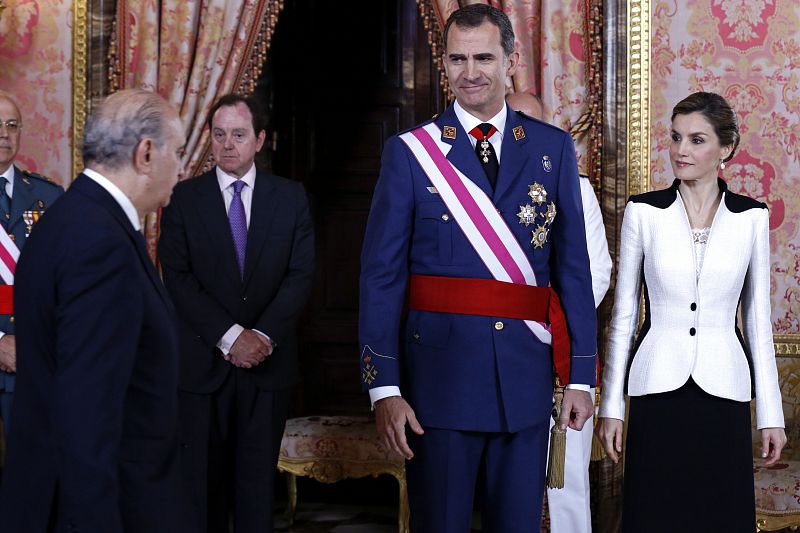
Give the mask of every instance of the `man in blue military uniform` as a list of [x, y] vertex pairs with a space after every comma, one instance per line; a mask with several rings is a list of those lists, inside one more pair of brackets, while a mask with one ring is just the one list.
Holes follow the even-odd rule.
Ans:
[[18, 106], [10, 95], [0, 92], [0, 225], [9, 239], [0, 239], [0, 255], [3, 260], [0, 268], [4, 275], [0, 276], [0, 314], [0, 347], [0, 416], [3, 422], [5, 435], [9, 433], [9, 417], [15, 384], [16, 362], [16, 346], [14, 332], [14, 317], [11, 312], [12, 302], [13, 268], [19, 253], [37, 220], [64, 190], [60, 186], [37, 174], [21, 170], [13, 164], [19, 145], [22, 122]]
[[[510, 21], [502, 12], [483, 4], [472, 4], [453, 13], [445, 28], [445, 68], [456, 102], [433, 121], [388, 140], [384, 150], [381, 173], [374, 195], [363, 248], [360, 305], [361, 378], [375, 408], [378, 430], [387, 445], [406, 457], [413, 531], [451, 532], [469, 531], [475, 489], [481, 490], [483, 531], [510, 532], [538, 529], [544, 485], [549, 413], [552, 407], [553, 377], [551, 350], [570, 362], [560, 426], [579, 430], [594, 411], [588, 390], [596, 381], [596, 321], [575, 152], [567, 132], [508, 110], [505, 104], [505, 80], [515, 72], [518, 60]], [[410, 311], [403, 319], [406, 301]]]

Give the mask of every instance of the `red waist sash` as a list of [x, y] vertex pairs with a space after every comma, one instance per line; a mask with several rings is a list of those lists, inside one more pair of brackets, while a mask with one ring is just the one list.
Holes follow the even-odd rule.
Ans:
[[5, 314], [13, 314], [13, 285], [0, 285], [0, 315]]
[[551, 327], [554, 366], [562, 384], [568, 383], [570, 364], [570, 342], [565, 317], [556, 292], [550, 288], [505, 282], [492, 279], [458, 278], [421, 275], [411, 275], [409, 287], [409, 308], [414, 310], [447, 313], [502, 317], [548, 323]]

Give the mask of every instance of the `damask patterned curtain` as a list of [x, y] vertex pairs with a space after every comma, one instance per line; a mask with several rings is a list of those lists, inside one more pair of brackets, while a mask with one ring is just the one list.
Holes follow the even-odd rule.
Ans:
[[[230, 92], [252, 93], [264, 62], [278, 15], [283, 6], [283, 0], [205, 0], [188, 2], [184, 0], [119, 0], [115, 33], [112, 39], [110, 89], [141, 88], [156, 91], [177, 107], [188, 137], [187, 150], [187, 168], [190, 175], [199, 174], [210, 162], [210, 139], [208, 130], [204, 127], [210, 107], [218, 97]], [[157, 239], [158, 221], [156, 213], [147, 216], [145, 223], [145, 234], [150, 252], [154, 258]]]
[[512, 80], [513, 90], [529, 92], [540, 95], [545, 105], [545, 112], [551, 122], [572, 133], [575, 139], [581, 171], [590, 175], [595, 185], [599, 184], [602, 143], [602, 83], [601, 78], [602, 0], [424, 0], [419, 2], [423, 22], [428, 31], [434, 59], [442, 74], [441, 82], [445, 84], [441, 60], [443, 45], [442, 30], [449, 15], [461, 6], [476, 3], [489, 4], [504, 11], [510, 18], [516, 37], [516, 47], [520, 55], [520, 65]]

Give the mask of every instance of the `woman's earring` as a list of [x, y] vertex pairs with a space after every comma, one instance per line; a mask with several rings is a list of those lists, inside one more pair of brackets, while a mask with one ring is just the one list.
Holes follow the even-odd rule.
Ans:
[[720, 167], [721, 170], [724, 170], [726, 166], [724, 160], [721, 160]]

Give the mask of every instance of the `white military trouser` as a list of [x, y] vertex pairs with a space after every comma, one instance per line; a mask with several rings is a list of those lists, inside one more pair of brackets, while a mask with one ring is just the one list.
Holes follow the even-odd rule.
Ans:
[[[594, 417], [591, 417], [580, 432], [567, 428], [565, 472], [565, 483], [562, 489], [547, 489], [548, 504], [551, 529], [551, 533], [591, 533], [592, 529], [591, 521], [590, 502], [589, 465], [591, 455]], [[591, 388], [590, 393], [593, 404], [595, 400], [595, 389]], [[550, 428], [555, 424], [551, 417]]]

